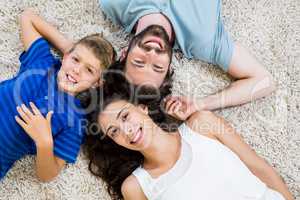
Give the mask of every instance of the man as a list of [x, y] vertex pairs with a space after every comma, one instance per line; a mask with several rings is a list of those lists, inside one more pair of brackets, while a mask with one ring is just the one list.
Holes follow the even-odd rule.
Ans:
[[[124, 70], [126, 78], [136, 85], [149, 84], [158, 88], [162, 86], [169, 74], [169, 67], [171, 62], [172, 48], [180, 48], [186, 57], [191, 58], [196, 58], [219, 66], [225, 71], [237, 80], [230, 85], [229, 87], [218, 93], [195, 101], [199, 110], [211, 110], [243, 104], [255, 99], [263, 97], [275, 90], [275, 86], [271, 74], [244, 48], [239, 43], [234, 43], [224, 28], [221, 18], [221, 0], [145, 0], [100, 0], [101, 7], [106, 15], [115, 23], [123, 26], [127, 32], [133, 32], [135, 35], [123, 56], [125, 66]], [[174, 103], [177, 100], [170, 98], [168, 104]]]

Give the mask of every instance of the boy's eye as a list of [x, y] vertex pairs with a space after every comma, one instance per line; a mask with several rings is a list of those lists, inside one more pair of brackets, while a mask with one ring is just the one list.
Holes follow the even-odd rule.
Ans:
[[79, 62], [78, 58], [74, 57], [72, 57], [73, 61], [78, 62]]
[[87, 68], [88, 72], [92, 74], [93, 74], [93, 70], [89, 68]]

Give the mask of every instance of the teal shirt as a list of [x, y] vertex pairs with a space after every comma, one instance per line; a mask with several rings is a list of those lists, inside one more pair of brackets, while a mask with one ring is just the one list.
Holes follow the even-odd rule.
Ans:
[[100, 0], [100, 6], [109, 19], [111, 19], [113, 23], [118, 24], [124, 27], [126, 32], [131, 32], [138, 19], [145, 15], [153, 13], [163, 13], [170, 21], [176, 34], [175, 47], [179, 47], [187, 58], [195, 58], [214, 64], [219, 65], [225, 71], [227, 71], [231, 60], [234, 44], [224, 27], [221, 17], [221, 0]]

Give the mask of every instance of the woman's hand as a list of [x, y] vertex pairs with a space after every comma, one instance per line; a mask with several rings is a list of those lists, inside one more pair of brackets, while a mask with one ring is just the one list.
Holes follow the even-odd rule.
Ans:
[[195, 100], [184, 96], [169, 96], [164, 99], [165, 103], [165, 109], [167, 113], [168, 114], [173, 117], [179, 120], [181, 120], [183, 121], [190, 117], [192, 114], [199, 110]]
[[15, 119], [20, 126], [24, 129], [29, 136], [33, 139], [37, 146], [52, 146], [53, 144], [53, 140], [51, 128], [51, 118], [53, 113], [52, 111], [48, 112], [46, 118], [43, 117], [43, 116], [36, 106], [31, 102], [30, 103], [31, 110], [28, 108], [23, 104], [22, 105], [17, 107], [17, 110], [20, 116], [15, 116]]

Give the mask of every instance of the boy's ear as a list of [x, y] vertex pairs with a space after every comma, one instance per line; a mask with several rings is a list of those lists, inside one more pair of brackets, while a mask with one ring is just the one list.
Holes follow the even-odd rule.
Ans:
[[138, 107], [144, 114], [148, 115], [148, 107], [147, 106], [143, 104], [139, 104]]
[[102, 86], [104, 82], [103, 79], [100, 79], [91, 87], [96, 88]]
[[64, 53], [63, 55], [63, 59], [62, 60], [66, 59], [69, 55], [69, 53]]
[[63, 66], [65, 62], [69, 55], [69, 53], [65, 53], [65, 55], [64, 53], [61, 61]]

